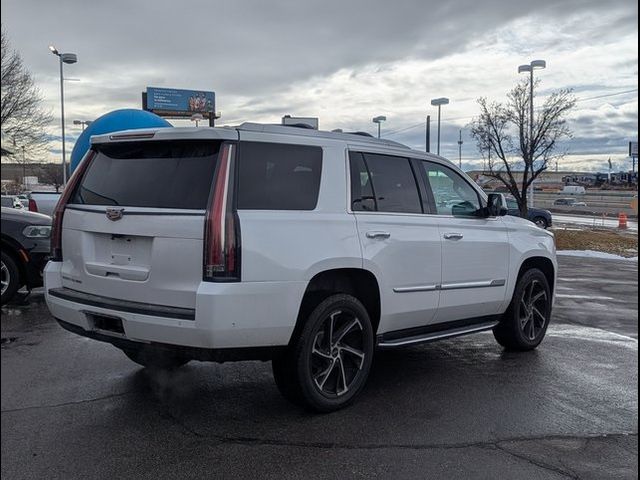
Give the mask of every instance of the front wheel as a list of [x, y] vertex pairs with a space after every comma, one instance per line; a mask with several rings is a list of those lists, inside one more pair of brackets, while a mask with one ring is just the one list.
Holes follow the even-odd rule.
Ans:
[[550, 320], [552, 303], [550, 287], [547, 279], [543, 272], [534, 268], [525, 272], [518, 281], [509, 307], [503, 316], [500, 322], [493, 330], [494, 336], [500, 345], [511, 350], [525, 351], [534, 349], [540, 344], [544, 337]]
[[20, 280], [19, 269], [12, 257], [4, 252], [1, 252], [1, 269], [0, 273], [1, 285], [1, 304], [3, 305], [11, 300], [19, 288], [21, 283]]
[[340, 409], [351, 403], [365, 385], [371, 367], [374, 345], [372, 325], [367, 311], [359, 300], [352, 296], [344, 294], [337, 294], [329, 297], [320, 303], [307, 318], [303, 329], [284, 355], [274, 360], [272, 366], [275, 380], [283, 396], [293, 402], [316, 412], [328, 412]]

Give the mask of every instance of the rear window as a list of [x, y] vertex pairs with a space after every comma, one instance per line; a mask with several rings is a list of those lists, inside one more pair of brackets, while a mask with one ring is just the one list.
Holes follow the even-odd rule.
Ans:
[[139, 207], [190, 209], [205, 209], [212, 183], [220, 142], [206, 141], [172, 141], [170, 142], [136, 142], [101, 145], [86, 172], [78, 189], [75, 193], [71, 203], [97, 205], [117, 205]]
[[320, 183], [322, 163], [322, 149], [318, 147], [300, 145], [280, 144], [257, 142], [241, 142], [239, 152], [238, 177], [238, 196], [237, 205], [239, 209], [284, 210], [314, 210], [317, 203]]

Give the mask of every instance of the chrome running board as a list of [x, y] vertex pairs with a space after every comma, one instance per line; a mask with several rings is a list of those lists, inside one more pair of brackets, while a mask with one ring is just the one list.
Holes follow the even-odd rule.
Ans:
[[427, 333], [392, 339], [385, 340], [383, 336], [379, 337], [378, 344], [378, 348], [393, 348], [428, 342], [465, 335], [479, 332], [489, 330], [496, 326], [499, 322], [495, 320], [444, 330], [434, 331]]

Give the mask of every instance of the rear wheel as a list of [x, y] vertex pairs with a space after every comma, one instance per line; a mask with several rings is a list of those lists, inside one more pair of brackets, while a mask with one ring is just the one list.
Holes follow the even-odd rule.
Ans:
[[534, 218], [533, 223], [534, 223], [539, 227], [545, 229], [549, 228], [548, 227], [548, 223], [547, 220], [543, 217], [542, 217], [539, 216]]
[[493, 330], [494, 335], [499, 344], [508, 349], [523, 351], [531, 350], [537, 347], [544, 337], [548, 326], [551, 314], [551, 294], [549, 284], [543, 272], [535, 268], [527, 271], [523, 274], [517, 283], [511, 303], [500, 322]]
[[134, 362], [145, 367], [162, 370], [171, 370], [179, 368], [189, 362], [189, 359], [180, 355], [168, 351], [155, 348], [144, 345], [144, 346], [129, 348], [122, 348], [122, 350], [127, 357]]
[[13, 258], [3, 251], [1, 254], [0, 279], [1, 283], [1, 304], [3, 305], [11, 300], [19, 288], [20, 286], [19, 270]]
[[290, 346], [286, 353], [272, 362], [274, 377], [281, 392], [288, 400], [317, 412], [327, 412], [337, 410], [350, 404], [365, 385], [371, 366], [374, 346], [372, 326], [368, 313], [360, 301], [351, 295], [337, 294], [329, 297], [320, 303], [310, 314], [301, 333]]

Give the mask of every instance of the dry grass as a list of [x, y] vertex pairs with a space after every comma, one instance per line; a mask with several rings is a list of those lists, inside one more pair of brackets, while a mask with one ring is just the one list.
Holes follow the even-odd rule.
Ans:
[[558, 250], [591, 250], [605, 252], [619, 255], [627, 257], [633, 257], [638, 255], [638, 235], [633, 233], [607, 229], [553, 229]]

